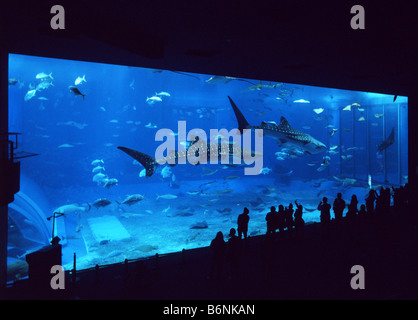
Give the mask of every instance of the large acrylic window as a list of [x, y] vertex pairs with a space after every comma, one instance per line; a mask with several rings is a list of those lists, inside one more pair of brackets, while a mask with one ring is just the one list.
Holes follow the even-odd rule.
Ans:
[[[401, 185], [407, 182], [408, 129], [407, 124], [408, 101], [407, 97], [324, 88], [293, 84], [75, 61], [9, 54], [9, 131], [21, 132], [19, 150], [40, 154], [22, 161], [22, 175], [36, 187], [21, 188], [26, 197], [39, 209], [27, 213], [23, 206], [11, 208], [11, 226], [21, 230], [10, 234], [8, 243], [22, 246], [14, 259], [24, 259], [23, 253], [35, 247], [9, 239], [15, 235], [31, 238], [38, 229], [37, 243], [46, 243], [53, 219], [45, 220], [56, 212], [65, 214], [55, 219], [54, 234], [62, 238], [64, 267], [72, 268], [73, 253], [77, 253], [77, 265], [80, 269], [131, 259], [207, 246], [219, 230], [227, 237], [230, 228], [237, 228], [237, 217], [246, 206], [250, 211], [249, 236], [266, 233], [265, 216], [271, 206], [288, 205], [296, 200], [304, 206], [303, 218], [307, 223], [319, 221], [318, 202], [325, 196], [333, 200], [339, 191], [347, 201], [355, 193], [362, 204], [370, 187]], [[190, 147], [190, 142], [178, 143], [181, 135], [178, 131], [179, 121], [186, 126], [186, 133], [198, 127], [209, 135], [210, 129], [231, 129], [249, 125], [264, 128], [262, 168], [257, 175], [245, 175], [244, 169], [253, 165], [223, 164], [186, 164], [154, 166], [155, 172], [146, 171], [143, 165], [117, 147], [121, 146], [135, 150], [154, 158], [157, 148], [167, 140], [156, 141], [156, 134], [161, 129], [171, 130], [177, 146]]]

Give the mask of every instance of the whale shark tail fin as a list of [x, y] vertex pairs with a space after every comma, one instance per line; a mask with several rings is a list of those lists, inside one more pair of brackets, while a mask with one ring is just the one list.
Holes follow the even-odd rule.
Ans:
[[228, 96], [228, 98], [233, 109], [238, 122], [238, 128], [241, 134], [243, 133], [243, 130], [249, 127], [249, 123], [247, 121], [244, 116], [238, 108], [232, 99]]
[[146, 177], [151, 177], [154, 173], [159, 164], [158, 163], [154, 158], [144, 153], [128, 148], [120, 146], [116, 147], [136, 160], [142, 165], [143, 165], [146, 170]]

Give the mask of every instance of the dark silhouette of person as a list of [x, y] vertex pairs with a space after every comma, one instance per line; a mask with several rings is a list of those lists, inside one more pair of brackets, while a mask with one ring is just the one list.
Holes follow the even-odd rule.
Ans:
[[283, 234], [285, 226], [285, 213], [284, 206], [280, 204], [278, 207], [277, 220], [277, 227], [279, 230], [279, 236], [280, 238]]
[[330, 213], [331, 205], [326, 201], [328, 201], [327, 197], [323, 197], [323, 199], [319, 204], [317, 208], [320, 212], [320, 220], [323, 232], [328, 232], [329, 228], [330, 218]]
[[379, 193], [378, 195], [376, 191], [376, 205], [375, 210], [377, 216], [381, 215], [384, 211], [384, 192], [385, 194], [384, 188], [382, 185], [379, 191]]
[[300, 234], [303, 238], [304, 236], [304, 226], [305, 222], [303, 218], [302, 217], [303, 211], [303, 207], [302, 205], [297, 203], [297, 200], [295, 200], [295, 204], [297, 208], [294, 214], [295, 220], [294, 219], [295, 231], [295, 236], [298, 237], [299, 235]]
[[374, 189], [370, 189], [369, 193], [366, 199], [366, 210], [369, 217], [370, 217], [373, 215], [374, 211], [374, 204], [377, 198], [377, 194], [375, 190]]
[[351, 233], [354, 231], [354, 227], [355, 227], [358, 209], [357, 207], [358, 203], [358, 202], [357, 198], [355, 194], [353, 194], [351, 200], [350, 204], [348, 204], [348, 211], [346, 215], [347, 224], [347, 228], [350, 233]]
[[248, 208], [245, 207], [242, 214], [241, 213], [238, 217], [237, 225], [238, 223], [238, 236], [241, 240], [243, 234], [245, 240], [247, 238], [249, 218], [249, 212]]
[[291, 202], [287, 208], [286, 208], [284, 212], [285, 220], [285, 225], [287, 229], [288, 233], [288, 238], [291, 238], [292, 236], [293, 227], [294, 223], [293, 218], [293, 212], [294, 212], [292, 203]]
[[367, 216], [368, 214], [366, 210], [366, 205], [362, 204], [361, 203], [360, 209], [358, 212], [358, 220], [359, 230], [362, 235], [366, 229], [367, 225]]
[[226, 244], [223, 237], [223, 232], [219, 231], [216, 236], [211, 242], [210, 246], [211, 252], [211, 257], [210, 278], [212, 281], [213, 277], [215, 269], [216, 269], [217, 275], [217, 280], [219, 281], [221, 280], [223, 265], [225, 248]]
[[266, 216], [265, 219], [267, 222], [267, 234], [274, 234], [275, 232], [277, 221], [277, 215], [276, 208], [273, 206], [272, 206]]
[[345, 210], [346, 205], [345, 201], [342, 198], [342, 194], [338, 192], [337, 197], [334, 201], [333, 205], [333, 209], [336, 223], [340, 223], [342, 220], [343, 214], [344, 208]]
[[231, 228], [230, 230], [228, 243], [227, 244], [227, 259], [230, 263], [231, 268], [230, 271], [230, 276], [232, 280], [235, 280], [239, 278], [239, 268], [241, 252], [241, 248], [242, 246], [241, 241], [236, 234], [236, 232], [235, 228]]
[[346, 215], [346, 219], [350, 222], [354, 222], [358, 211], [358, 206], [357, 208], [358, 202], [357, 198], [355, 194], [353, 194], [351, 200], [350, 204], [348, 206], [348, 211]]

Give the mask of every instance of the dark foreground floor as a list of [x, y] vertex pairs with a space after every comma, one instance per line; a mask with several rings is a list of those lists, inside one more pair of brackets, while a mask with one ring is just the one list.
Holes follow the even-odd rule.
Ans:
[[[412, 216], [401, 217], [393, 212], [387, 217], [375, 217], [361, 230], [358, 225], [351, 228], [345, 220], [341, 229], [333, 223], [328, 234], [323, 234], [320, 223], [305, 226], [305, 237], [288, 239], [286, 234], [281, 238], [277, 237], [273, 243], [267, 242], [265, 236], [250, 237], [241, 258], [239, 278], [230, 278], [230, 261], [225, 261], [221, 280], [209, 280], [210, 258], [210, 249], [206, 247], [161, 257], [157, 260], [153, 258], [143, 261], [117, 265], [101, 269], [77, 273], [77, 281], [73, 285], [70, 274], [66, 278], [66, 286], [64, 290], [57, 290], [46, 295], [36, 289], [31, 290], [27, 280], [17, 282], [7, 290], [6, 299], [128, 299], [155, 300], [266, 300], [289, 299], [418, 299], [418, 227], [416, 213]], [[353, 290], [349, 282], [357, 275], [351, 273], [351, 269], [355, 264], [364, 267], [364, 289]]]

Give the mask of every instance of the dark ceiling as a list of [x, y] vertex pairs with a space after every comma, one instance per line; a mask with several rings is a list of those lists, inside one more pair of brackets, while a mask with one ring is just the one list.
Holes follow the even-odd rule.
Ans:
[[[266, 1], [150, 1], [53, 1], [44, 0], [40, 1], [14, 1], [8, 4], [1, 1], [0, 25], [2, 46], [11, 52], [44, 56], [150, 67], [154, 68], [243, 77], [258, 79], [405, 95], [410, 95], [416, 88], [416, 77], [418, 73], [418, 41], [417, 12], [414, 2], [352, 1], [314, 1], [310, 0]], [[350, 26], [351, 15], [350, 10], [354, 4], [362, 4], [365, 10], [365, 30], [353, 30]], [[52, 30], [50, 23], [52, 16], [49, 9], [56, 4], [62, 5], [65, 10], [65, 30]]]

